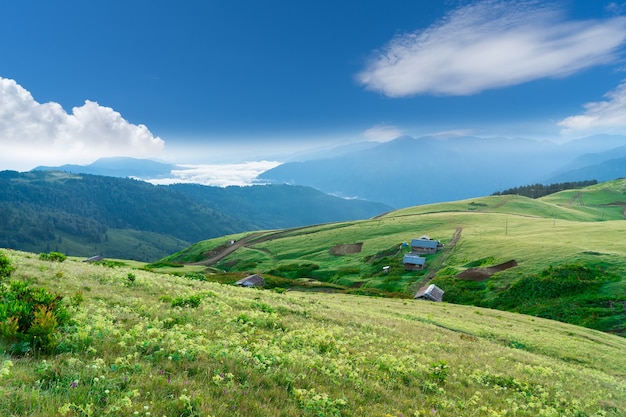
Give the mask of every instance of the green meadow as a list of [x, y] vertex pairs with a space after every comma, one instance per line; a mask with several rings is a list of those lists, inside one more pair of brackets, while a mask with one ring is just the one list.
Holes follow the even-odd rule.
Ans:
[[[626, 334], [626, 255], [625, 235], [626, 180], [617, 180], [577, 190], [569, 190], [536, 199], [512, 195], [493, 196], [453, 202], [420, 206], [395, 211], [373, 219], [229, 236], [200, 242], [163, 260], [166, 265], [204, 265], [208, 274], [228, 272], [264, 274], [272, 284], [274, 277], [290, 280], [273, 282], [279, 286], [293, 287], [304, 281], [334, 292], [390, 297], [411, 298], [421, 286], [433, 282], [445, 291], [444, 301], [518, 312], [567, 322], [622, 335]], [[421, 271], [404, 271], [403, 257], [410, 249], [403, 244], [423, 235], [442, 241], [444, 249], [436, 254], [426, 256], [426, 268]], [[461, 279], [459, 274], [472, 268], [489, 268], [513, 260], [517, 266], [477, 279]], [[241, 242], [241, 246], [222, 257], [215, 258], [231, 240]], [[359, 250], [351, 252], [339, 249], [358, 244]], [[389, 265], [389, 273], [382, 271]]]
[[[397, 298], [369, 297], [340, 293], [243, 288], [176, 275], [144, 270], [140, 265], [114, 261], [93, 265], [72, 257], [57, 263], [24, 252], [0, 250], [10, 264], [4, 265], [3, 294], [7, 302], [9, 282], [22, 282], [60, 296], [54, 303], [63, 306], [70, 319], [56, 329], [49, 350], [23, 350], [21, 354], [13, 353], [5, 337], [0, 362], [0, 408], [3, 416], [169, 416], [384, 416], [517, 416], [614, 417], [626, 415], [626, 339], [615, 335], [546, 319], [480, 307]], [[332, 228], [320, 226], [307, 236], [299, 232], [246, 249], [246, 255], [267, 263], [280, 252], [282, 258], [271, 262], [298, 262], [296, 243], [308, 242], [307, 262], [316, 262], [328, 269], [351, 265], [351, 255], [335, 259], [325, 253], [319, 233], [332, 234]], [[358, 257], [362, 259], [411, 236], [409, 216], [397, 216], [370, 222], [352, 223], [336, 231], [335, 243], [370, 236]], [[502, 234], [501, 241], [488, 244], [490, 256], [509, 259], [502, 243], [519, 235], [528, 220], [499, 214], [463, 213], [458, 221], [468, 222], [476, 216], [498, 216], [473, 233], [483, 240]], [[451, 234], [460, 223], [447, 225], [447, 213], [432, 213], [413, 227], [414, 234], [424, 228], [434, 237]], [[458, 263], [485, 257], [476, 244], [464, 243], [464, 236], [444, 263]], [[566, 227], [546, 219], [533, 230], [551, 229], [543, 237], [566, 234]], [[521, 263], [543, 253], [525, 254], [523, 249], [514, 255]], [[395, 236], [388, 239], [379, 231], [385, 222], [389, 232], [395, 224]], [[507, 218], [510, 223], [508, 236], [502, 232]]]

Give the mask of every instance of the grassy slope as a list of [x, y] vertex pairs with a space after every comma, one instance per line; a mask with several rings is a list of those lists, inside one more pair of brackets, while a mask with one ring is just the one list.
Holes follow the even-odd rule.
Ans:
[[[427, 416], [621, 416], [626, 414], [626, 338], [543, 319], [468, 306], [333, 294], [259, 291], [122, 268], [110, 268], [69, 260], [60, 264], [39, 261], [34, 255], [6, 250], [17, 270], [12, 276], [66, 295], [66, 300], [78, 292], [85, 300], [77, 307], [71, 307], [75, 320], [73, 331], [61, 338], [61, 353], [46, 357], [0, 357], [0, 408], [5, 416], [117, 416], [121, 415], [184, 416]], [[198, 308], [172, 307], [172, 299], [195, 296], [202, 298]], [[128, 273], [136, 274], [135, 282], [129, 286]], [[434, 231], [439, 227], [434, 219], [430, 224]]]
[[[487, 266], [511, 260], [518, 261], [518, 267], [501, 272], [479, 286], [477, 304], [488, 305], [500, 291], [504, 291], [520, 278], [538, 274], [546, 268], [567, 264], [585, 264], [603, 268], [621, 278], [618, 282], [606, 283], [592, 295], [593, 300], [580, 300], [584, 309], [600, 309], [598, 319], [584, 325], [620, 333], [625, 331], [626, 314], [619, 307], [626, 299], [626, 247], [623, 243], [626, 226], [623, 207], [609, 204], [626, 201], [626, 181], [619, 180], [579, 190], [569, 190], [537, 200], [516, 196], [495, 196], [455, 202], [420, 206], [396, 211], [372, 220], [316, 226], [277, 232], [271, 239], [247, 246], [233, 253], [216, 265], [220, 269], [267, 273], [281, 271], [290, 267], [297, 271], [298, 265], [313, 264], [320, 268], [311, 272], [301, 271], [304, 275], [363, 291], [369, 288], [410, 295], [431, 276], [444, 287], [456, 283], [442, 278], [480, 264]], [[461, 230], [461, 238], [453, 249], [449, 247], [440, 254], [428, 256], [428, 270], [420, 272], [403, 271], [401, 243], [425, 234], [448, 244], [457, 230]], [[222, 244], [227, 238], [201, 242], [187, 249], [184, 257], [176, 253], [166, 260], [177, 262], [202, 259], [202, 254]], [[329, 252], [334, 245], [363, 242], [362, 251], [357, 254], [336, 257]], [[381, 270], [384, 265], [391, 265], [391, 273], [385, 276]]]

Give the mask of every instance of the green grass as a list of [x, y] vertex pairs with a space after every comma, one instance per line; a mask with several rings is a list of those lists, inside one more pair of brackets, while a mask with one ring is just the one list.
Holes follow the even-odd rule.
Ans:
[[[60, 336], [58, 348], [51, 354], [16, 357], [5, 353], [0, 356], [0, 407], [3, 416], [382, 416], [622, 416], [626, 414], [626, 339], [601, 332], [531, 316], [462, 305], [328, 293], [247, 289], [125, 267], [89, 264], [70, 258], [61, 264], [41, 261], [34, 254], [3, 250], [17, 270], [11, 276], [61, 295], [74, 320]], [[236, 274], [222, 274], [220, 279], [232, 282]], [[343, 277], [354, 276], [347, 268]]]
[[[222, 270], [266, 274], [299, 264], [315, 264], [319, 268], [312, 273], [291, 274], [289, 278], [310, 277], [342, 286], [347, 290], [360, 288], [410, 296], [431, 278], [449, 294], [466, 294], [451, 301], [494, 307], [493, 300], [502, 296], [518, 281], [526, 277], [535, 277], [547, 268], [571, 264], [582, 264], [600, 268], [618, 277], [618, 282], [590, 288], [584, 296], [571, 301], [573, 312], [560, 315], [561, 319], [603, 330], [626, 334], [622, 323], [624, 315], [615, 305], [626, 301], [626, 247], [623, 243], [626, 227], [623, 206], [613, 204], [626, 201], [626, 180], [618, 180], [578, 190], [569, 190], [536, 199], [511, 195], [487, 197], [407, 208], [369, 220], [322, 225], [262, 233], [212, 267]], [[402, 258], [407, 251], [400, 245], [422, 235], [441, 240], [447, 247], [437, 255], [427, 255], [427, 269], [421, 272], [404, 272]], [[494, 265], [515, 259], [519, 266], [495, 274], [486, 281], [478, 283], [461, 282], [452, 276], [472, 267]], [[233, 237], [224, 237], [201, 242], [165, 259], [172, 261], [201, 260], [208, 251], [218, 248]], [[336, 256], [330, 251], [335, 245], [362, 243], [361, 253]], [[543, 300], [543, 311], [566, 301]], [[545, 315], [540, 306], [527, 309], [524, 313]], [[450, 242], [459, 230], [461, 238], [453, 248]], [[391, 266], [389, 275], [383, 275], [382, 266]], [[584, 316], [591, 311], [591, 317]]]

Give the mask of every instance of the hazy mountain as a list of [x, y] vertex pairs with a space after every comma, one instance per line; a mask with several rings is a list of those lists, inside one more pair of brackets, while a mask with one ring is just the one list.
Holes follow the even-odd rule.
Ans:
[[602, 152], [626, 143], [626, 136], [600, 136], [585, 138], [561, 145], [546, 141], [542, 142], [525, 139], [462, 137], [426, 137], [416, 138], [405, 136], [369, 149], [360, 150], [318, 160], [286, 163], [261, 174], [258, 179], [280, 183], [287, 183], [311, 186], [328, 193], [348, 197], [356, 197], [374, 201], [381, 201], [396, 207], [401, 207], [468, 198], [490, 194], [495, 191], [520, 185], [539, 182], [554, 175], [555, 171], [582, 155], [591, 152]]
[[544, 181], [548, 182], [577, 181], [592, 178], [601, 181], [605, 181], [626, 176], [626, 146], [619, 146], [608, 151], [593, 153], [587, 153], [578, 157], [571, 162], [555, 172], [553, 175]]
[[254, 224], [255, 228], [270, 229], [308, 225], [340, 221], [370, 218], [379, 214], [392, 210], [390, 206], [380, 203], [354, 199], [350, 200], [329, 195], [309, 187], [300, 186], [280, 185], [249, 186], [212, 187], [195, 184], [172, 184], [169, 188], [187, 195], [207, 207], [227, 213], [240, 219], [246, 219]]
[[128, 157], [107, 157], [99, 159], [88, 165], [79, 165], [69, 164], [55, 167], [51, 166], [39, 166], [33, 169], [37, 171], [47, 170], [98, 175], [126, 178], [131, 177], [146, 179], [166, 178], [171, 176], [171, 171], [178, 167], [174, 164], [163, 163], [146, 159], [139, 159]]
[[102, 254], [106, 256], [143, 260], [155, 260], [197, 241], [213, 237], [253, 230], [292, 227], [343, 220], [352, 220], [368, 218], [390, 210], [387, 205], [362, 201], [351, 201], [327, 195], [308, 187], [282, 185], [220, 188], [195, 185], [157, 186], [139, 180], [53, 171], [33, 171], [25, 173], [1, 171], [0, 178], [0, 246], [37, 252], [56, 250], [72, 255], [83, 256]]
[[626, 157], [620, 157], [622, 158], [608, 159], [603, 159], [597, 163], [584, 166], [577, 168], [573, 168], [551, 177], [545, 181], [546, 183], [553, 182], [576, 181], [585, 180], [591, 178], [596, 179], [599, 181], [606, 181], [614, 179], [626, 177]]

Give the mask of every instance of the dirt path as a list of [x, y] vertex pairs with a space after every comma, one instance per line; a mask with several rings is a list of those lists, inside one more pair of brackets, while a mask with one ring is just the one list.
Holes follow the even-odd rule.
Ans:
[[219, 261], [237, 250], [256, 238], [263, 236], [266, 232], [258, 232], [247, 236], [235, 242], [231, 245], [224, 246], [218, 251], [202, 261], [191, 263], [191, 265], [211, 265]]
[[452, 253], [455, 247], [460, 240], [463, 229], [462, 227], [457, 227], [449, 242], [445, 245], [441, 255], [437, 260], [437, 261], [428, 265], [428, 272], [422, 280], [417, 281], [410, 286], [409, 291], [415, 293], [419, 287], [424, 285], [434, 278], [435, 275]]
[[253, 233], [241, 239], [236, 241], [231, 245], [227, 245], [219, 248], [207, 258], [201, 261], [189, 264], [192, 265], [213, 265], [242, 247], [248, 247], [263, 242], [283, 237], [294, 232], [311, 227], [312, 226], [303, 226], [279, 231], [259, 232]]
[[473, 281], [478, 282], [486, 280], [496, 273], [504, 271], [504, 270], [518, 266], [518, 264], [515, 260], [511, 260], [500, 264], [488, 267], [481, 267], [471, 268], [464, 271], [456, 275], [456, 278], [460, 279]]

